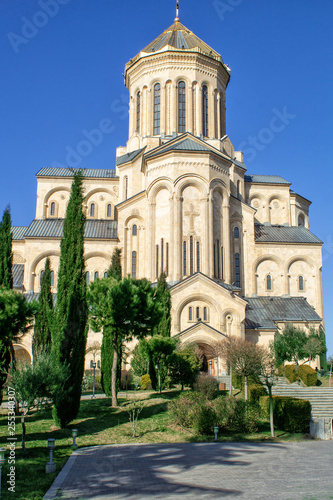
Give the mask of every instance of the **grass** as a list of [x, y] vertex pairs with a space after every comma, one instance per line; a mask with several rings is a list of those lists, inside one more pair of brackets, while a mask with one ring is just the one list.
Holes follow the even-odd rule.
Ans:
[[[54, 424], [50, 411], [32, 414], [26, 418], [27, 440], [27, 458], [23, 458], [20, 441], [21, 425], [18, 417], [16, 423], [16, 435], [17, 439], [16, 454], [16, 486], [15, 493], [8, 492], [6, 482], [9, 469], [8, 463], [2, 468], [2, 500], [37, 500], [42, 498], [71, 454], [72, 439], [71, 434], [72, 429], [77, 428], [78, 432], [77, 444], [81, 447], [119, 443], [127, 444], [132, 443], [156, 443], [199, 442], [213, 441], [214, 436], [198, 436], [174, 424], [168, 412], [168, 402], [181, 393], [176, 390], [158, 394], [151, 392], [138, 392], [134, 394], [135, 398], [144, 400], [144, 408], [140, 415], [138, 427], [138, 437], [133, 438], [129, 417], [124, 406], [126, 399], [119, 399], [119, 408], [113, 409], [109, 398], [82, 400], [78, 418], [71, 423], [68, 429], [61, 429]], [[277, 438], [270, 438], [269, 423], [261, 422], [257, 434], [229, 434], [219, 435], [219, 441], [235, 442], [244, 441], [258, 442], [263, 441], [292, 441], [305, 439], [303, 435], [277, 432]], [[47, 439], [53, 437], [56, 441], [56, 447], [54, 457], [58, 472], [54, 474], [45, 474], [45, 465], [48, 461]], [[7, 410], [0, 408], [0, 446], [7, 448]], [[128, 393], [128, 399], [132, 398], [134, 393]]]

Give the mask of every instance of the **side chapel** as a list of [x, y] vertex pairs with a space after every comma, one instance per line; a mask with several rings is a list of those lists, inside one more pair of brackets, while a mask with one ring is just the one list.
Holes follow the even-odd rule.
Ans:
[[[181, 23], [178, 14], [173, 24], [125, 65], [125, 83], [129, 93], [129, 135], [126, 146], [117, 148], [115, 169], [84, 169], [85, 209], [87, 218], [85, 240], [86, 277], [88, 283], [105, 275], [115, 246], [122, 249], [123, 274], [139, 278], [145, 277], [155, 283], [161, 272], [166, 272], [172, 298], [172, 336], [178, 336], [182, 342], [196, 343], [205, 355], [209, 372], [218, 377], [225, 369], [222, 361], [215, 358], [211, 346], [225, 335], [234, 335], [266, 346], [288, 321], [306, 328], [323, 324], [322, 268], [322, 241], [309, 231], [309, 207], [311, 202], [291, 189], [291, 182], [277, 175], [253, 175], [247, 173], [242, 152], [235, 151], [226, 130], [226, 91], [230, 78], [230, 70], [220, 55]], [[37, 172], [37, 193], [36, 216], [28, 227], [13, 227], [13, 244], [15, 288], [33, 299], [38, 295], [46, 257], [51, 259], [53, 292], [56, 292], [63, 221], [70, 193], [72, 174], [70, 169], [45, 167]], [[15, 346], [17, 358], [32, 359], [31, 337], [28, 333], [21, 344]], [[88, 344], [101, 336], [90, 332]], [[86, 369], [91, 360], [87, 355]]]

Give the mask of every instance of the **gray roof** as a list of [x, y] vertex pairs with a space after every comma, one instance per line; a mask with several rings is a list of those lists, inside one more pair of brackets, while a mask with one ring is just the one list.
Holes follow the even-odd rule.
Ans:
[[13, 280], [13, 287], [16, 288], [22, 288], [23, 284], [24, 272], [24, 264], [13, 264], [12, 268]]
[[[63, 229], [64, 219], [45, 219], [43, 220], [34, 220], [30, 225], [25, 235], [26, 238], [61, 238], [63, 234]], [[90, 239], [117, 239], [117, 222], [113, 220], [87, 220], [85, 226], [85, 238]]]
[[11, 231], [13, 236], [13, 240], [24, 240], [24, 236], [28, 228], [28, 226], [12, 226]]
[[246, 182], [257, 183], [278, 184], [290, 185], [291, 183], [280, 176], [274, 175], [244, 175], [244, 181]]
[[[169, 146], [167, 142], [163, 147], [159, 147], [152, 150], [145, 154], [147, 158], [153, 157], [170, 151], [190, 151], [205, 152], [214, 153], [221, 156], [228, 158], [225, 154], [215, 148], [212, 149], [211, 147], [205, 145], [203, 141], [199, 142], [190, 138], [191, 137], [185, 137], [184, 139], [174, 142]], [[231, 163], [233, 161], [230, 157]]]
[[205, 277], [207, 279], [222, 287], [230, 292], [236, 292], [242, 290], [238, 287], [230, 284], [227, 284], [221, 281], [214, 279], [213, 279], [206, 275], [201, 272], [196, 272], [189, 276], [188, 276], [182, 280], [171, 282], [169, 284], [169, 288], [171, 288], [181, 283], [191, 279], [195, 276], [197, 275], [201, 275]]
[[273, 225], [269, 226], [263, 225], [255, 225], [255, 241], [258, 242], [285, 243], [309, 243], [322, 244], [323, 242], [306, 228], [302, 226], [287, 226]]
[[245, 299], [248, 303], [246, 310], [246, 318], [245, 322], [246, 328], [254, 329], [257, 328], [266, 328], [277, 329], [274, 321], [281, 321], [285, 322], [292, 321], [312, 321], [316, 322], [322, 321], [320, 317], [307, 301], [304, 297], [246, 297]]
[[67, 168], [49, 167], [45, 167], [37, 172], [36, 177], [73, 177], [73, 171], [81, 171], [84, 178], [117, 178], [115, 169], [82, 169], [74, 168], [76, 169]]
[[[26, 299], [27, 302], [30, 303], [33, 301], [38, 301], [40, 294], [40, 293], [27, 292], [23, 294]], [[54, 305], [56, 303], [57, 295], [58, 294], [54, 293], [52, 295]]]
[[134, 151], [118, 157], [116, 159], [116, 165], [119, 166], [130, 161], [134, 160], [145, 148], [142, 148]]

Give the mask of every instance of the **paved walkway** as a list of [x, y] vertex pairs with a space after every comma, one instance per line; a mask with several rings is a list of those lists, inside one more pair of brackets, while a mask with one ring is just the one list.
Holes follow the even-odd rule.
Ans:
[[141, 500], [158, 498], [171, 500], [200, 498], [205, 499], [223, 498], [251, 500], [257, 499], [268, 500], [287, 500], [291, 499], [312, 500], [327, 500], [333, 498], [333, 441], [311, 441], [307, 442], [279, 444], [280, 443], [235, 443], [112, 445], [87, 448], [75, 451], [43, 499], [54, 499], [58, 492], [58, 498], [107, 500], [112, 499]]

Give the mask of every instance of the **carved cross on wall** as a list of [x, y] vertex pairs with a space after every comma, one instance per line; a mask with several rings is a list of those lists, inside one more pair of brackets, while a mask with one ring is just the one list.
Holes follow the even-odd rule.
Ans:
[[190, 209], [185, 212], [185, 216], [189, 216], [189, 220], [190, 232], [194, 232], [194, 221], [196, 216], [197, 218], [200, 214], [200, 212], [192, 205], [194, 204], [190, 204], [189, 208]]

